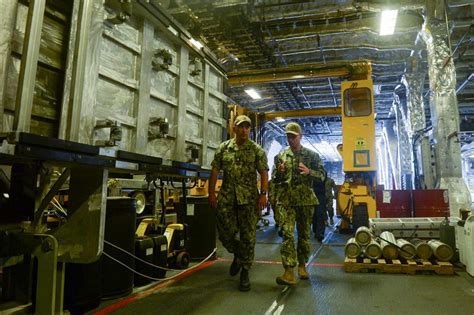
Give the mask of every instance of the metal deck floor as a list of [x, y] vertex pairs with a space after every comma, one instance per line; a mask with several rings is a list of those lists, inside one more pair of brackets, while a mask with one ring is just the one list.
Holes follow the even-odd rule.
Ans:
[[327, 229], [327, 235], [322, 245], [313, 240], [309, 267], [310, 279], [298, 282], [294, 287], [278, 286], [274, 279], [283, 272], [279, 251], [280, 239], [272, 225], [257, 232], [256, 260], [250, 274], [252, 289], [248, 292], [238, 291], [239, 276], [230, 277], [228, 271], [232, 258], [222, 247], [218, 248], [217, 255], [218, 259], [211, 262], [177, 280], [150, 285], [137, 291], [130, 296], [119, 300], [103, 302], [100, 307], [89, 314], [207, 314], [341, 314], [474, 314], [474, 279], [464, 272], [458, 272], [453, 276], [428, 275], [420, 274], [415, 275], [371, 273], [345, 273], [342, 267], [344, 256], [344, 244], [348, 237]]

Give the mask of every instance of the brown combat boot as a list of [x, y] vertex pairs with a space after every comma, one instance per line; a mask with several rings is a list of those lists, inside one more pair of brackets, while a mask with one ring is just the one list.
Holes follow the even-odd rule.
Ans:
[[294, 274], [294, 268], [286, 265], [284, 274], [282, 276], [278, 276], [276, 279], [277, 284], [282, 285], [294, 285], [296, 284], [296, 280]]
[[305, 264], [299, 264], [298, 268], [298, 272], [300, 279], [304, 280], [309, 279], [309, 275], [305, 267]]

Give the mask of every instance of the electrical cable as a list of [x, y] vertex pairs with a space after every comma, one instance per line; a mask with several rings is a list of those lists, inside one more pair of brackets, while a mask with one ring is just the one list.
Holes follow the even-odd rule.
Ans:
[[413, 254], [403, 249], [402, 247], [398, 246], [398, 244], [393, 243], [379, 236], [375, 236], [373, 233], [369, 232], [375, 239], [379, 239], [384, 241], [394, 246], [405, 253], [410, 255]]
[[63, 211], [60, 207], [51, 201], [50, 204], [56, 208], [58, 210], [59, 210], [60, 213], [64, 212]]
[[155, 268], [164, 270], [169, 271], [179, 271], [183, 269], [171, 269], [155, 265], [143, 260], [138, 257], [114, 244], [104, 240], [104, 244], [105, 243], [115, 248], [140, 261]]
[[[103, 252], [104, 255], [110, 259], [121, 265], [134, 273], [146, 278], [156, 281], [164, 281], [173, 279], [188, 271], [196, 268], [205, 262], [210, 259], [217, 249], [215, 247], [214, 250], [202, 261], [194, 266], [191, 267], [183, 270], [177, 274], [173, 276], [165, 278], [156, 278], [145, 275], [135, 270], [124, 263], [118, 260], [105, 252]], [[156, 266], [151, 264], [153, 266], [158, 267], [160, 266]], [[172, 269], [166, 269], [169, 270], [174, 270]], [[141, 259], [138, 260], [142, 261]]]
[[414, 227], [416, 228], [413, 230], [413, 232], [409, 238], [413, 238], [418, 230], [418, 227]]
[[67, 211], [66, 211], [55, 197], [54, 198], [53, 196], [52, 201], [56, 203], [56, 205], [58, 205], [62, 212], [67, 215]]
[[346, 207], [341, 213], [341, 218], [342, 218], [348, 222], [350, 222], [350, 217], [348, 216], [349, 210], [351, 207], [351, 203], [353, 202], [352, 198], [350, 198]]

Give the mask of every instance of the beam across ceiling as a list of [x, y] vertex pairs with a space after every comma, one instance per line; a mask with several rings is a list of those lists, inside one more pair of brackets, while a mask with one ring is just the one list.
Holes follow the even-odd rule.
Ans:
[[249, 70], [233, 72], [228, 73], [228, 85], [234, 85], [249, 84], [266, 83], [283, 82], [316, 78], [342, 77], [363, 78], [370, 76], [371, 72], [371, 66], [370, 62], [364, 61], [342, 64], [313, 64], [297, 65], [281, 68], [277, 68], [254, 70]]
[[274, 112], [267, 112], [263, 114], [264, 119], [268, 121], [279, 118], [286, 118], [305, 117], [309, 117], [332, 116], [341, 116], [341, 107], [326, 107], [324, 108], [319, 108], [305, 109], [293, 110]]

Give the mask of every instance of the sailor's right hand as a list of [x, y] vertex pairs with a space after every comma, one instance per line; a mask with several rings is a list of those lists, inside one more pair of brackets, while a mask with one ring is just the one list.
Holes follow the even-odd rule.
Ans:
[[208, 200], [209, 204], [212, 208], [216, 208], [217, 206], [217, 198], [215, 193], [213, 192], [214, 193], [209, 193]]

